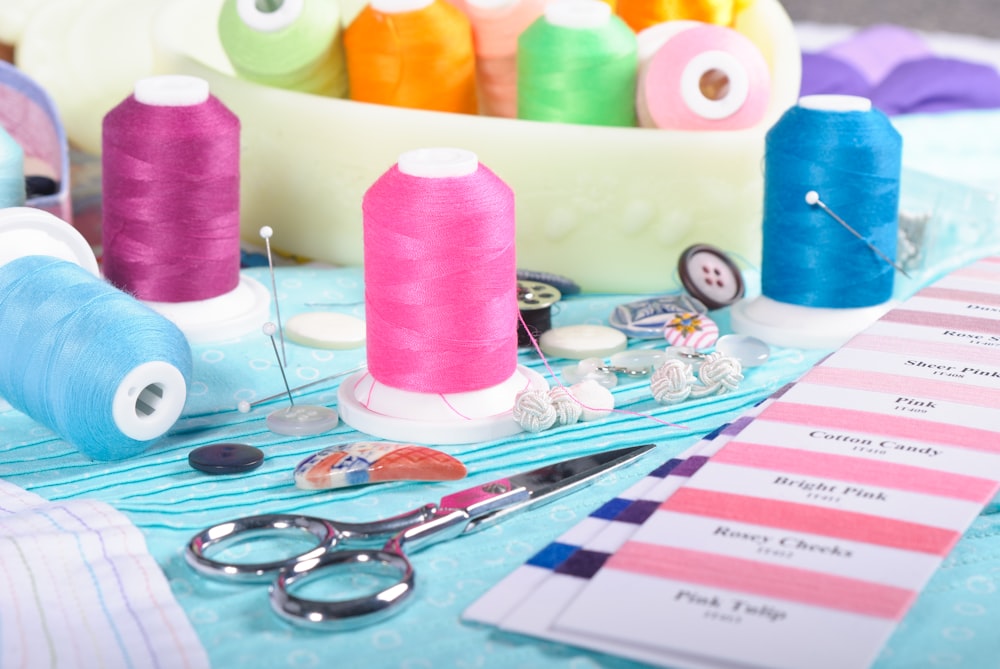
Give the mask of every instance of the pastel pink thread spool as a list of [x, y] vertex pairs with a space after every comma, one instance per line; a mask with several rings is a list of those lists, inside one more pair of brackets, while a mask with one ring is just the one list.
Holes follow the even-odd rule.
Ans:
[[640, 79], [637, 90], [638, 116], [642, 125], [664, 129], [691, 131], [698, 130], [738, 130], [752, 127], [763, 121], [769, 104], [771, 87], [770, 71], [762, 53], [750, 39], [735, 30], [722, 26], [705, 24], [692, 27], [680, 27], [675, 33], [667, 34], [640, 67]]
[[481, 115], [517, 118], [517, 41], [520, 34], [544, 13], [544, 9], [549, 0], [466, 0], [464, 10], [471, 23], [476, 58], [477, 90]]
[[511, 415], [517, 393], [528, 388], [548, 388], [542, 376], [517, 364], [517, 319], [516, 262], [514, 248], [514, 197], [509, 187], [479, 161], [474, 153], [460, 149], [428, 148], [408, 152], [367, 190], [363, 201], [368, 369], [344, 381], [337, 395], [342, 419], [356, 429], [382, 438], [422, 443], [453, 444], [492, 440], [522, 431]]
[[195, 76], [165, 75], [137, 80], [132, 94], [104, 116], [102, 142], [103, 270], [108, 282], [133, 295], [176, 324], [192, 342], [221, 340], [254, 331], [268, 318], [269, 294], [259, 283], [240, 274], [239, 218], [240, 126], [238, 118], [210, 93], [208, 83]]

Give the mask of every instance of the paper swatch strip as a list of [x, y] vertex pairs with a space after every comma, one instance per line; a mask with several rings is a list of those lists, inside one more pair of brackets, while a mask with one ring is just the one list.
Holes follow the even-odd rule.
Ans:
[[[1000, 261], [991, 258], [960, 270], [918, 293], [762, 405], [685, 484], [668, 496], [615, 550], [544, 625], [521, 625], [523, 631], [668, 666], [868, 667], [941, 561], [998, 489], [1000, 468], [1000, 326]], [[508, 630], [519, 627], [507, 617], [499, 624]]]

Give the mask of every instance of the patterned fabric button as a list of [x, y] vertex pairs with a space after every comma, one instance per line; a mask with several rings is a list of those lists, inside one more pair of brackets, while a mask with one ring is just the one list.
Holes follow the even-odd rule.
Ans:
[[676, 314], [665, 326], [664, 335], [667, 341], [673, 346], [682, 346], [700, 350], [711, 349], [719, 338], [719, 329], [715, 322], [703, 314], [692, 313]]
[[664, 325], [677, 314], [690, 313], [706, 313], [709, 309], [698, 300], [688, 295], [680, 294], [663, 296], [626, 303], [615, 307], [609, 317], [609, 325], [631, 337], [642, 339], [658, 339], [662, 337]]

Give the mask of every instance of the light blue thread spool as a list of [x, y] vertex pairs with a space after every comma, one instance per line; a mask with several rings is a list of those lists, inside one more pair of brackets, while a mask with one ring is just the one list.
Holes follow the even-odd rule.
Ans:
[[169, 321], [73, 262], [48, 256], [32, 255], [13, 259], [0, 267], [0, 393], [15, 408], [51, 429], [94, 460], [118, 460], [137, 455], [171, 428], [183, 410], [191, 367], [191, 353], [184, 335]]
[[[797, 107], [790, 109], [770, 130], [766, 138], [761, 297], [734, 305], [731, 324], [738, 332], [755, 336], [776, 345], [809, 348], [835, 348], [879, 317], [886, 309], [893, 295], [902, 149], [902, 139], [885, 115], [872, 108], [869, 100], [850, 96], [811, 96], [802, 99]], [[806, 199], [813, 190], [829, 211]], [[830, 212], [854, 229], [856, 236], [839, 221]]]
[[23, 205], [26, 198], [23, 151], [20, 145], [0, 125], [0, 208], [15, 207]]

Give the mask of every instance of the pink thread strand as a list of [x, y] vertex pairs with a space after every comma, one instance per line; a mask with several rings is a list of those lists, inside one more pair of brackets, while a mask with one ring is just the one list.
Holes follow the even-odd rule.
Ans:
[[132, 95], [104, 116], [102, 160], [104, 274], [112, 284], [142, 300], [169, 302], [197, 301], [219, 296], [235, 288], [239, 281], [239, 119], [213, 96], [201, 104], [174, 107], [141, 104]]

